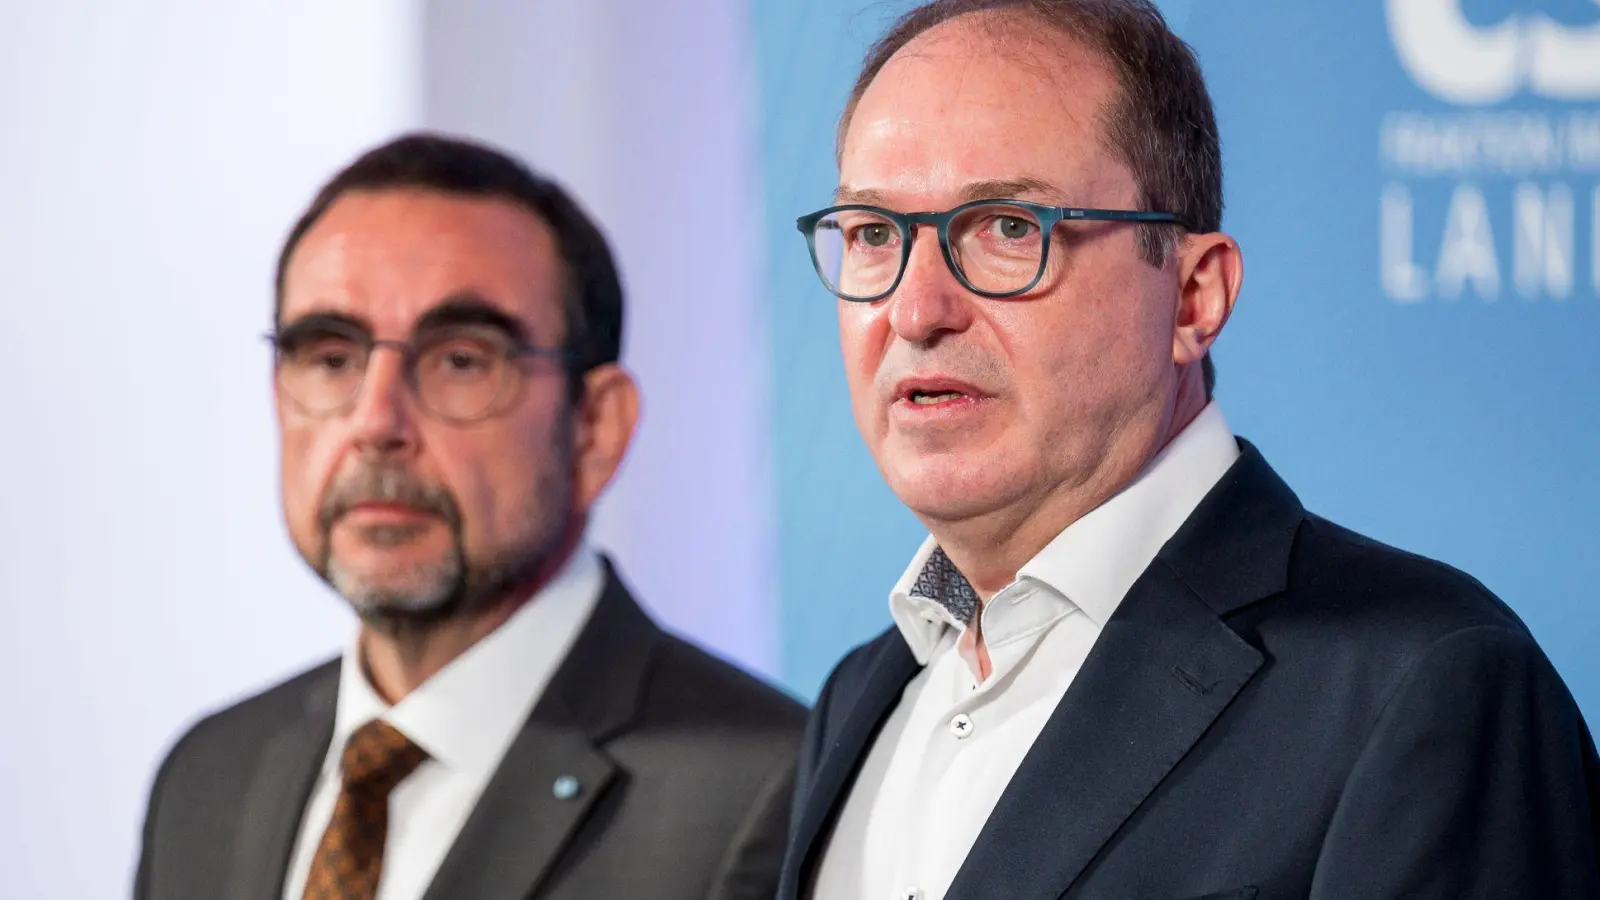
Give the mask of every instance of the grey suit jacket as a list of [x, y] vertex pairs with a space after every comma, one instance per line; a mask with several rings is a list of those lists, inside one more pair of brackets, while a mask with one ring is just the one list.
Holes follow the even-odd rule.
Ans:
[[[604, 594], [444, 859], [425, 900], [600, 898], [666, 900], [764, 900], [773, 894], [781, 861], [803, 708], [789, 697], [659, 629], [635, 603], [608, 563]], [[300, 819], [332, 734], [339, 668], [334, 660], [204, 720], [180, 739], [161, 767], [150, 798], [134, 892], [136, 900], [278, 900]], [[575, 775], [582, 787], [575, 797], [558, 799], [551, 787], [561, 775]]]

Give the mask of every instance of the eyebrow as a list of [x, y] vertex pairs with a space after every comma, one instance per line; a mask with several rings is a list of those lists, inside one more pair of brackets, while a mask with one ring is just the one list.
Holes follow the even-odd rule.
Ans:
[[[466, 326], [491, 327], [501, 331], [518, 343], [527, 343], [527, 330], [518, 319], [498, 308], [476, 290], [466, 289], [450, 295], [419, 318], [411, 330], [413, 336], [443, 328]], [[363, 317], [343, 312], [324, 310], [314, 310], [281, 325], [277, 330], [280, 335], [303, 334], [321, 329], [336, 330], [354, 330], [370, 337], [373, 332], [370, 322]]]
[[370, 335], [371, 331], [370, 325], [364, 318], [340, 312], [324, 311], [311, 311], [279, 325], [276, 330], [281, 335], [297, 334], [319, 330], [354, 330]]
[[834, 192], [834, 202], [839, 205], [859, 204], [866, 205], [887, 206], [887, 197], [883, 192], [872, 189], [855, 189], [841, 186]]
[[1022, 199], [1037, 198], [1048, 199], [1055, 203], [1061, 198], [1062, 192], [1051, 184], [1040, 179], [1029, 177], [1022, 177], [1014, 179], [975, 181], [965, 186], [958, 194], [963, 202], [986, 199]]
[[[1023, 176], [1012, 179], [994, 179], [972, 182], [965, 185], [957, 192], [957, 204], [987, 199], [1023, 199], [1038, 198], [1047, 200], [1052, 203], [1059, 203], [1063, 192], [1044, 180], [1032, 177]], [[841, 185], [835, 192], [834, 199], [836, 204], [843, 205], [856, 204], [880, 206], [891, 208], [888, 195], [880, 190], [868, 188], [856, 189]]]
[[413, 329], [414, 335], [440, 328], [468, 325], [492, 327], [503, 332], [519, 343], [525, 343], [527, 339], [527, 330], [518, 319], [498, 308], [477, 291], [468, 289], [454, 293], [420, 317]]

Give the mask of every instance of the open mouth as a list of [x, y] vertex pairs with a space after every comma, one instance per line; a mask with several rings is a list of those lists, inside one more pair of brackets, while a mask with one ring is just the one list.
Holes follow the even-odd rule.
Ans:
[[951, 390], [919, 390], [911, 390], [908, 400], [915, 405], [924, 406], [933, 405], [965, 399], [967, 395], [959, 391]]

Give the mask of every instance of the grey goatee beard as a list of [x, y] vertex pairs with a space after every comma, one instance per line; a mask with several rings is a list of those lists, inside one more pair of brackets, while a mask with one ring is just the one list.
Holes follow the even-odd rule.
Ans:
[[[469, 558], [464, 547], [459, 507], [448, 489], [395, 466], [366, 465], [333, 483], [319, 511], [320, 558], [312, 561], [314, 570], [345, 599], [363, 621], [385, 630], [414, 629], [479, 611], [502, 598], [519, 585], [533, 578], [559, 543], [570, 509], [571, 487], [563, 476], [568, 466], [561, 464], [546, 467], [518, 534], [523, 539], [482, 561]], [[341, 564], [331, 551], [331, 527], [350, 509], [363, 502], [398, 503], [434, 516], [445, 524], [451, 534], [451, 547], [443, 557], [431, 563], [411, 566], [378, 584]], [[361, 527], [359, 539], [379, 547], [401, 546], [422, 536], [427, 526], [406, 524]]]

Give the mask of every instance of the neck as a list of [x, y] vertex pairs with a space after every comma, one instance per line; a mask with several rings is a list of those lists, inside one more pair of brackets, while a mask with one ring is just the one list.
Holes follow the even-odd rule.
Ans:
[[581, 540], [583, 522], [573, 522], [553, 550], [532, 576], [497, 600], [460, 614], [433, 621], [406, 621], [362, 622], [358, 643], [363, 668], [371, 685], [386, 702], [394, 705], [507, 621], [513, 614], [542, 590], [575, 552]]
[[964, 576], [984, 603], [1015, 580], [1018, 570], [1071, 525], [1122, 491], [1207, 405], [1202, 384], [1183, 378], [1166, 406], [1143, 429], [1129, 428], [1109, 441], [1098, 465], [1082, 479], [1056, 487], [1041, 497], [959, 521], [925, 522], [937, 543]]

